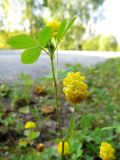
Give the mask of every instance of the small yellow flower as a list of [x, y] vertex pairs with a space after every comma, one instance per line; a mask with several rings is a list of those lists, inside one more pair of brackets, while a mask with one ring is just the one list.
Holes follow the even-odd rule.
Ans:
[[60, 24], [57, 20], [53, 20], [49, 22], [48, 21], [47, 26], [51, 26], [53, 34], [53, 36], [56, 36], [57, 34], [58, 29]]
[[103, 160], [112, 160], [116, 159], [115, 156], [115, 150], [112, 146], [112, 145], [106, 142], [102, 142], [100, 148], [100, 158]]
[[[70, 149], [69, 145], [67, 141], [65, 141], [64, 144], [64, 155], [66, 155], [70, 153]], [[61, 155], [62, 153], [62, 141], [58, 144], [57, 149], [59, 154]]]
[[63, 80], [63, 91], [67, 100], [71, 103], [79, 103], [85, 99], [88, 95], [88, 89], [87, 91], [88, 87], [87, 84], [84, 82], [85, 78], [86, 77], [82, 76], [80, 72], [75, 72], [77, 73], [71, 72], [69, 72], [65, 78]]
[[25, 128], [27, 129], [31, 129], [36, 128], [36, 124], [34, 122], [30, 121], [29, 121], [27, 123], [26, 121]]

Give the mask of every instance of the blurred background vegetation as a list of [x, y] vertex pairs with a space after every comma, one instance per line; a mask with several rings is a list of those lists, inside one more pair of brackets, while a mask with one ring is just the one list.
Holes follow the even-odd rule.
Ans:
[[33, 36], [35, 36], [42, 26], [44, 26], [51, 18], [54, 19], [60, 20], [64, 18], [70, 18], [75, 15], [79, 16], [78, 17], [74, 26], [69, 33], [62, 42], [60, 46], [60, 49], [67, 50], [87, 50], [91, 51], [95, 50], [100, 51], [120, 51], [120, 47], [115, 36], [111, 35], [106, 36], [104, 35], [96, 35], [95, 28], [95, 24], [102, 19], [104, 19], [103, 10], [103, 4], [105, 0], [75, 0], [77, 1], [69, 0], [0, 0], [0, 49], [9, 49], [9, 47], [6, 42], [8, 38], [14, 35], [24, 33], [29, 33]]

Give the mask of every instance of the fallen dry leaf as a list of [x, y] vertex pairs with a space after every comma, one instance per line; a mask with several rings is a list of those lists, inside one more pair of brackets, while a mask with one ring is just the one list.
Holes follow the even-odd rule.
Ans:
[[45, 145], [43, 143], [39, 143], [38, 145], [37, 143], [36, 149], [40, 152], [44, 152], [45, 148]]
[[55, 109], [53, 106], [42, 106], [40, 109], [42, 113], [47, 114], [53, 113]]

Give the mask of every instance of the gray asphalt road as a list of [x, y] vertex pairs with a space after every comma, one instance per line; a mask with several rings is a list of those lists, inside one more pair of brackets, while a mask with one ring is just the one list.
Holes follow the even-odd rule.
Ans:
[[[47, 75], [51, 71], [50, 67], [50, 63], [49, 59], [47, 55], [43, 54], [36, 63], [29, 65], [25, 65], [21, 63], [20, 59], [20, 55], [21, 51], [14, 51], [10, 50], [12, 51], [0, 51], [0, 82], [11, 82], [15, 80], [19, 74], [24, 73], [31, 74], [33, 78], [36, 78], [41, 77]], [[65, 69], [65, 65], [67, 64], [71, 64], [73, 65], [77, 63], [79, 63], [84, 66], [89, 66], [94, 65], [98, 63], [100, 63], [112, 57], [113, 57], [111, 52], [111, 56], [105, 56], [105, 52], [104, 54], [103, 52], [101, 57], [101, 53], [91, 52], [77, 52], [67, 51], [67, 54], [66, 51], [60, 51], [59, 56], [59, 68], [61, 69]], [[120, 52], [119, 54], [116, 56], [120, 56]], [[114, 55], [115, 57], [115, 54]]]

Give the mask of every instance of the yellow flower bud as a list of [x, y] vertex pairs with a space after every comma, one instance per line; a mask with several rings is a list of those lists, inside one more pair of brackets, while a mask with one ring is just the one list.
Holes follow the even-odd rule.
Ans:
[[[65, 141], [64, 144], [64, 155], [66, 155], [70, 153], [70, 149], [69, 145], [67, 141]], [[63, 142], [62, 141], [58, 144], [57, 149], [59, 154], [62, 155], [62, 148]]]
[[27, 123], [26, 121], [25, 128], [27, 129], [31, 129], [36, 128], [36, 124], [34, 122], [30, 121], [29, 121]]
[[102, 142], [100, 148], [100, 158], [103, 160], [112, 160], [116, 159], [115, 154], [115, 150], [112, 146], [112, 145], [106, 142]]

